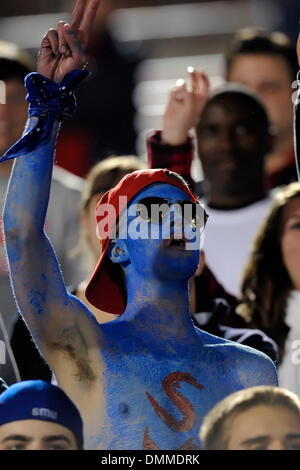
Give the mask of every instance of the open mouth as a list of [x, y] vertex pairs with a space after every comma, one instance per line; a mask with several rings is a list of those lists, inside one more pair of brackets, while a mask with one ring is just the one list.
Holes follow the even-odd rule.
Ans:
[[176, 236], [177, 235], [173, 234], [168, 241], [167, 246], [183, 249], [185, 249], [186, 245], [186, 241], [185, 237], [180, 235]]

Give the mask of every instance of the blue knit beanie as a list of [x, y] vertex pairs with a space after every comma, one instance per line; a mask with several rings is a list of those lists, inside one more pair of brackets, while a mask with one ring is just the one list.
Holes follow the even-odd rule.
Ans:
[[79, 411], [67, 395], [58, 387], [41, 380], [31, 380], [14, 384], [8, 387], [0, 396], [0, 426], [9, 422], [34, 419], [56, 423], [68, 428], [75, 436], [83, 447], [83, 423]]

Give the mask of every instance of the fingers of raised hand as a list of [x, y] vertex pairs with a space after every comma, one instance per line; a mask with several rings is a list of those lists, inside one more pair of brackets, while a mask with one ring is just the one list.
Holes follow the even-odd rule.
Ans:
[[67, 46], [70, 50], [71, 54], [73, 58], [77, 63], [77, 65], [83, 65], [86, 61], [86, 56], [83, 49], [81, 44], [77, 36], [73, 30], [71, 29], [70, 25], [66, 23], [63, 28], [63, 36]]
[[87, 1], [85, 0], [77, 0], [76, 4], [73, 11], [71, 22], [71, 26], [72, 30], [76, 30], [80, 27], [84, 13], [87, 3]]
[[80, 28], [79, 28], [83, 35], [84, 41], [84, 48], [87, 44], [89, 35], [91, 31], [95, 16], [100, 3], [100, 0], [91, 0], [89, 4], [89, 6], [86, 10]]
[[202, 71], [198, 71], [200, 72], [197, 72], [200, 80], [201, 82], [199, 83], [201, 83], [199, 91], [202, 95], [207, 95], [209, 90], [210, 84], [209, 79], [206, 73]]
[[41, 49], [49, 49], [53, 55], [58, 55], [59, 53], [59, 40], [57, 31], [54, 29], [50, 29], [44, 37], [41, 44]]
[[69, 52], [70, 51], [68, 45], [64, 36], [64, 28], [66, 23], [64, 21], [60, 21], [58, 24], [57, 30], [59, 42], [59, 53], [63, 55], [67, 55]]
[[193, 67], [189, 67], [188, 70], [189, 74], [190, 74], [192, 90], [195, 94], [200, 95], [205, 95], [208, 93], [209, 87], [209, 81], [208, 77], [205, 72], [200, 70], [196, 72]]
[[87, 46], [88, 40], [92, 27], [95, 17], [101, 0], [77, 0], [72, 17], [71, 24], [71, 29], [76, 32], [78, 32], [78, 35], [81, 41], [81, 44], [84, 49]]
[[176, 87], [173, 88], [170, 93], [170, 100], [173, 101], [180, 102], [184, 101], [187, 96], [188, 92], [186, 84], [184, 80], [180, 79], [176, 81]]

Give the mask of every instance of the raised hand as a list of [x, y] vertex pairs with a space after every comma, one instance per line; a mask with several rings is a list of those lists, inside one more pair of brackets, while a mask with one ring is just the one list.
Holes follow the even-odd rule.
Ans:
[[209, 81], [207, 75], [201, 71], [196, 71], [192, 68], [188, 68], [191, 85], [190, 90], [187, 86], [185, 82], [181, 85], [173, 89], [170, 93], [169, 99], [163, 119], [163, 127], [162, 138], [163, 142], [172, 145], [179, 145], [185, 143], [188, 135], [188, 131], [196, 125], [200, 117], [206, 102], [209, 90]]
[[297, 42], [296, 53], [297, 51], [298, 62], [300, 68], [300, 34], [299, 34]]
[[72, 16], [70, 24], [60, 21], [58, 25], [57, 29], [50, 29], [44, 37], [41, 44], [38, 59], [38, 72], [42, 75], [58, 83], [61, 82], [65, 75], [73, 70], [81, 68], [87, 61], [85, 53], [95, 16], [101, 0], [77, 0]]

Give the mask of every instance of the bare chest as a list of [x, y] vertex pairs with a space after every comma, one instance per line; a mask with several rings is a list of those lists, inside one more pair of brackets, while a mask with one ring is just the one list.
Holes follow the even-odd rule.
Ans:
[[[103, 374], [103, 387], [99, 403], [94, 396], [94, 409], [103, 407], [105, 411], [102, 421], [99, 425], [98, 430], [93, 415], [89, 419], [89, 429], [88, 434], [94, 437], [89, 442], [89, 448], [112, 449], [142, 449], [146, 450], [163, 449], [200, 449], [200, 444], [198, 435], [202, 419], [215, 403], [228, 394], [232, 388], [231, 382], [224, 382], [225, 372], [220, 365], [215, 370], [214, 365], [200, 360], [196, 363], [192, 363], [192, 358], [175, 357], [171, 359], [137, 356], [130, 358], [119, 357], [119, 361], [114, 361], [112, 357]], [[95, 441], [95, 431], [98, 437]]]

